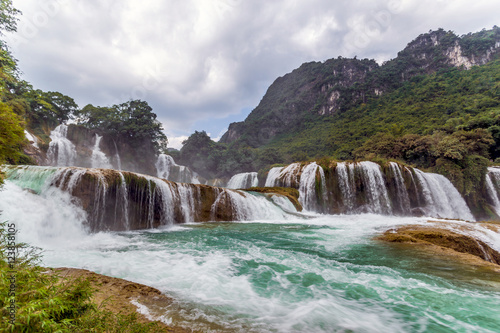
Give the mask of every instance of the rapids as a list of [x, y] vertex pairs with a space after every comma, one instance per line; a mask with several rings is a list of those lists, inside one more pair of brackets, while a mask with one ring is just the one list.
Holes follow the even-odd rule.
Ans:
[[[43, 265], [54, 267], [71, 267], [82, 268], [152, 286], [176, 300], [175, 304], [155, 312], [153, 316], [168, 323], [172, 317], [179, 318], [181, 325], [207, 332], [485, 332], [498, 332], [500, 328], [500, 280], [498, 275], [441, 259], [403, 246], [377, 242], [372, 237], [399, 225], [445, 223], [456, 232], [471, 232], [495, 249], [500, 251], [500, 235], [478, 224], [413, 217], [382, 216], [374, 214], [316, 215], [309, 219], [254, 212], [259, 195], [247, 200], [236, 192], [227, 192], [248, 207], [241, 211], [247, 221], [239, 222], [169, 225], [156, 229], [119, 232], [104, 232], [90, 233], [85, 222], [89, 217], [69, 193], [56, 186], [46, 186], [46, 180], [58, 172], [58, 168], [46, 169], [15, 181], [7, 180], [0, 194], [1, 218], [17, 225], [19, 242], [26, 242], [44, 249]], [[85, 171], [72, 172], [67, 186], [76, 184]], [[117, 197], [128, 198], [128, 189], [121, 182], [117, 188]], [[128, 204], [115, 208], [126, 212]]]

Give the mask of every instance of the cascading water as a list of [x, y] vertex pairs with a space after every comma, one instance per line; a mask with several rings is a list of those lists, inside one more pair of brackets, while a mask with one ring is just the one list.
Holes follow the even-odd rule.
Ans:
[[[348, 214], [371, 213], [389, 215], [395, 214], [405, 216], [424, 213], [429, 216], [475, 220], [464, 200], [451, 183], [444, 176], [428, 173], [406, 167], [404, 169], [395, 162], [389, 162], [384, 172], [378, 164], [367, 161], [353, 163], [339, 162], [328, 174], [328, 180], [322, 169], [314, 162], [303, 166], [295, 163], [283, 168], [274, 168], [270, 170], [266, 180], [266, 186], [275, 186], [292, 187], [298, 189], [300, 194], [299, 201], [306, 210], [325, 213]], [[410, 189], [414, 199], [410, 200]], [[408, 179], [406, 181], [403, 176], [403, 171]]]
[[283, 220], [291, 217], [288, 213], [281, 208], [282, 206], [275, 203], [266, 196], [262, 194], [256, 193], [239, 191], [228, 189], [222, 189], [212, 207], [211, 215], [213, 217], [217, 215], [217, 210], [219, 210], [230, 202], [230, 206], [233, 207], [232, 215], [233, 220], [240, 221], [271, 220]]
[[33, 135], [26, 130], [24, 130], [25, 136], [28, 141], [33, 142], [32, 145], [37, 148], [39, 148], [38, 143], [38, 139]]
[[344, 207], [346, 207], [346, 212], [353, 212], [355, 207], [356, 197], [356, 190], [354, 180], [354, 164], [347, 165], [344, 161], [340, 163], [337, 163], [336, 169], [337, 173], [339, 186], [341, 191], [342, 198]]
[[285, 168], [281, 167], [274, 167], [273, 169], [272, 167], [268, 173], [265, 184], [265, 187], [275, 187], [278, 179], [281, 173], [281, 171]]
[[75, 146], [67, 137], [68, 126], [64, 124], [61, 124], [52, 131], [50, 135], [51, 142], [49, 143], [49, 147], [47, 153], [48, 161], [51, 166], [72, 166], [75, 164], [76, 154], [77, 156]]
[[5, 167], [8, 181], [42, 195], [54, 187], [70, 195], [74, 203], [79, 205], [88, 215], [86, 225], [93, 231], [142, 229], [188, 222], [209, 221], [211, 215], [216, 216], [216, 221], [266, 219], [273, 218], [278, 215], [282, 217], [288, 215], [266, 196], [238, 191], [222, 190], [228, 198], [223, 204], [214, 204], [215, 200], [220, 203], [221, 189], [198, 185], [169, 182], [158, 178], [126, 172], [97, 169], [41, 167], [28, 166], [26, 167]]
[[301, 169], [301, 164], [299, 163], [293, 163], [284, 168], [283, 169], [280, 173], [279, 178], [278, 176], [279, 182], [279, 186], [288, 187], [294, 187], [298, 186], [300, 177], [299, 178], [299, 174]]
[[[11, 176], [0, 193], [1, 218], [17, 224], [19, 241], [38, 246], [44, 250], [42, 265], [46, 267], [70, 267], [83, 268], [151, 286], [174, 298], [175, 306], [161, 307], [160, 303], [151, 312], [155, 318], [181, 326], [188, 331], [211, 332], [360, 332], [389, 333], [412, 332], [500, 332], [500, 288], [497, 272], [432, 257], [429, 253], [402, 246], [394, 247], [372, 239], [383, 231], [407, 225], [432, 226], [439, 223], [460, 234], [473, 234], [496, 250], [500, 251], [500, 236], [491, 226], [455, 221], [439, 221], [426, 218], [367, 215], [323, 215], [308, 219], [281, 219], [279, 214], [268, 213], [278, 218], [263, 222], [191, 224], [166, 229], [88, 234], [82, 226], [87, 215], [65, 190], [72, 178], [76, 190], [83, 190], [81, 182], [91, 175], [85, 169], [69, 168], [35, 168], [40, 174], [35, 177], [31, 168], [6, 170]], [[214, 195], [227, 194], [220, 197], [220, 207], [225, 199], [238, 201], [242, 206], [238, 213], [251, 215], [262, 209], [276, 210], [266, 198], [245, 193], [256, 205], [245, 207], [249, 202], [239, 192], [227, 189], [214, 189]], [[36, 189], [44, 177], [49, 184], [40, 196], [22, 189], [14, 183], [28, 180], [30, 176]], [[134, 174], [122, 172], [128, 191], [141, 195], [130, 181]], [[149, 192], [158, 189], [164, 181], [151, 177]], [[175, 196], [175, 185], [163, 187]], [[85, 171], [77, 182], [75, 171]], [[108, 194], [116, 190], [109, 184]], [[140, 299], [133, 302], [141, 306]]]
[[160, 154], [157, 159], [155, 165], [157, 172], [157, 177], [160, 178], [165, 179], [176, 182], [188, 183], [195, 184], [200, 184], [200, 180], [198, 175], [185, 166], [178, 165], [170, 155]]
[[460, 194], [448, 179], [442, 175], [430, 173], [425, 173], [417, 169], [413, 169], [417, 178], [422, 188], [422, 193], [426, 204], [425, 208], [430, 216], [462, 219], [471, 221], [475, 220], [465, 201]]
[[108, 158], [105, 153], [101, 151], [100, 147], [100, 143], [102, 139], [102, 137], [97, 134], [95, 134], [95, 143], [92, 151], [91, 160], [91, 167], [94, 168], [102, 168], [109, 169], [113, 168]]
[[258, 186], [258, 176], [257, 172], [251, 172], [247, 173], [242, 173], [232, 176], [228, 183], [226, 187], [230, 189], [244, 189]]
[[122, 170], [121, 160], [117, 145], [116, 144], [116, 143], [113, 139], [113, 143], [115, 148], [115, 158], [118, 170]]
[[410, 198], [407, 190], [405, 184], [402, 173], [399, 164], [394, 162], [390, 162], [389, 164], [392, 175], [395, 181], [397, 192], [397, 196], [396, 201], [398, 202], [400, 210], [403, 215], [409, 215], [411, 211]]
[[361, 174], [366, 187], [367, 205], [367, 211], [379, 214], [392, 214], [392, 209], [387, 190], [383, 174], [379, 165], [375, 163], [367, 161], [362, 162], [359, 162], [357, 166], [361, 169]]
[[[315, 162], [313, 162], [304, 167], [301, 172], [299, 190], [299, 201], [304, 208], [305, 209], [311, 211], [315, 211], [318, 205], [318, 201], [323, 203], [326, 198], [326, 184], [324, 173], [322, 168]], [[317, 173], [319, 173], [320, 179], [320, 183], [319, 185], [321, 188], [319, 195], [316, 190], [317, 178]]]
[[492, 201], [495, 212], [500, 217], [500, 200], [498, 190], [500, 187], [500, 168], [490, 167], [488, 169], [488, 173], [485, 178], [487, 191]]

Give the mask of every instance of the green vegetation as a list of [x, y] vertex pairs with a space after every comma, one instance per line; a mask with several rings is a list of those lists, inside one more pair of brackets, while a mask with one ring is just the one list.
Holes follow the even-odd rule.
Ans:
[[[137, 316], [116, 314], [100, 309], [90, 301], [93, 292], [88, 280], [82, 279], [71, 280], [59, 277], [45, 268], [38, 266], [40, 255], [37, 249], [22, 243], [14, 244], [14, 235], [8, 232], [10, 225], [4, 222], [0, 224], [0, 331], [5, 332], [158, 332], [162, 331], [156, 323], [142, 324], [137, 322]], [[15, 321], [11, 315], [11, 306], [15, 307]], [[15, 252], [15, 262], [11, 259]]]
[[168, 141], [164, 133], [162, 132], [163, 128], [161, 123], [156, 119], [157, 115], [151, 111], [152, 109], [147, 102], [138, 100], [131, 101], [109, 107], [96, 107], [90, 104], [75, 113], [78, 124], [91, 129], [98, 129], [108, 134], [123, 138], [128, 142], [135, 143], [135, 147], [139, 147], [144, 140], [151, 142], [155, 145], [156, 149], [162, 151], [166, 150]]

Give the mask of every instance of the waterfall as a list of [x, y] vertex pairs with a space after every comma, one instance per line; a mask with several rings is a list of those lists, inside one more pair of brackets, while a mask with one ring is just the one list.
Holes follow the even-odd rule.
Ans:
[[49, 143], [49, 147], [47, 153], [48, 160], [50, 165], [55, 166], [73, 166], [75, 163], [76, 155], [76, 151], [75, 146], [67, 137], [68, 126], [64, 124], [61, 124], [52, 131], [50, 135], [51, 142]]
[[115, 209], [115, 220], [118, 220], [117, 213], [117, 207], [121, 207], [123, 213], [124, 227], [125, 230], [130, 230], [130, 225], [128, 208], [129, 206], [128, 194], [128, 190], [125, 178], [122, 172], [119, 172], [120, 179], [121, 183], [120, 184], [121, 200], [116, 200]]
[[26, 130], [24, 130], [25, 136], [28, 141], [32, 142], [32, 144], [35, 148], [39, 148], [38, 143], [38, 139], [33, 135]]
[[490, 167], [488, 169], [488, 173], [485, 178], [487, 191], [493, 203], [493, 207], [497, 215], [500, 216], [500, 199], [498, 193], [498, 189], [500, 185], [500, 168]]
[[272, 167], [268, 173], [264, 187], [275, 187], [278, 179], [282, 170], [285, 169], [282, 167]]
[[257, 172], [251, 172], [247, 173], [242, 173], [232, 176], [228, 183], [226, 187], [232, 189], [244, 189], [258, 186], [258, 176]]
[[115, 148], [115, 158], [118, 170], [122, 170], [121, 161], [121, 160], [117, 146], [115, 141], [113, 139], [113, 143]]
[[91, 167], [94, 168], [102, 168], [109, 169], [113, 168], [108, 158], [105, 153], [103, 153], [100, 149], [100, 143], [102, 139], [102, 137], [97, 134], [95, 134], [95, 143], [92, 151], [91, 160]]
[[155, 165], [155, 166], [157, 170], [157, 177], [165, 179], [169, 179], [170, 172], [171, 166], [175, 166], [176, 165], [174, 160], [171, 156], [164, 154], [160, 154]]
[[219, 213], [216, 211], [226, 208], [228, 201], [233, 209], [232, 212], [232, 219], [238, 221], [272, 220], [281, 220], [289, 218], [291, 216], [282, 209], [280, 205], [276, 204], [265, 195], [257, 193], [246, 192], [228, 189], [223, 189], [219, 194], [216, 200], [212, 206], [211, 212], [212, 220]]
[[[325, 200], [326, 196], [326, 182], [323, 170], [316, 162], [313, 162], [304, 167], [301, 172], [299, 190], [299, 201], [304, 208], [304, 209], [312, 211], [317, 209], [317, 202]], [[320, 174], [320, 194], [322, 197], [318, 199], [319, 196], [316, 191], [317, 177], [318, 171]]]
[[439, 174], [425, 173], [417, 169], [414, 169], [416, 177], [422, 188], [422, 192], [425, 203], [425, 209], [427, 214], [434, 217], [453, 218], [474, 221], [474, 218], [465, 201], [457, 190], [447, 178]]
[[155, 165], [157, 172], [157, 177], [165, 179], [176, 182], [189, 183], [196, 184], [200, 184], [200, 180], [198, 175], [185, 166], [178, 165], [170, 155], [160, 154], [157, 159]]
[[188, 222], [220, 221], [261, 220], [288, 217], [289, 214], [279, 207], [291, 205], [283, 202], [279, 206], [269, 197], [275, 194], [264, 195], [192, 184], [176, 183], [153, 177], [127, 172], [123, 172], [106, 169], [91, 169], [71, 167], [62, 168], [31, 166], [5, 166], [6, 182], [19, 188], [28, 189], [37, 195], [43, 196], [51, 201], [50, 192], [64, 193], [64, 196], [85, 213], [84, 224], [90, 231], [114, 231], [153, 228]]
[[[314, 162], [303, 166], [298, 163], [291, 164], [285, 167], [272, 168], [269, 172], [266, 181], [266, 186], [279, 186], [295, 188], [299, 190], [299, 201], [306, 210], [323, 213], [338, 214], [347, 214], [370, 213], [389, 215], [395, 214], [404, 216], [423, 213], [428, 216], [474, 220], [471, 212], [464, 200], [454, 186], [444, 176], [428, 173], [424, 173], [419, 170], [401, 166], [394, 162], [390, 162], [384, 170], [377, 163], [367, 161], [353, 163], [339, 162], [325, 175], [323, 169]], [[403, 173], [409, 172], [409, 176], [407, 180], [403, 177]], [[498, 174], [500, 185], [500, 170]]]
[[343, 203], [346, 208], [348, 212], [352, 212], [354, 209], [356, 198], [356, 190], [354, 180], [354, 165], [352, 164], [349, 165], [349, 170], [345, 162], [337, 163], [336, 169], [337, 171], [338, 182], [342, 196]]
[[293, 163], [284, 168], [280, 173], [279, 177], [278, 177], [280, 185], [280, 186], [287, 187], [297, 187], [299, 184], [299, 175], [301, 168], [301, 164], [299, 163]]
[[410, 213], [411, 209], [409, 195], [405, 185], [401, 170], [400, 169], [399, 164], [390, 161], [389, 166], [394, 178], [397, 191], [397, 202], [399, 203], [399, 207], [403, 215], [407, 215]]
[[357, 166], [361, 169], [361, 174], [366, 188], [367, 204], [368, 204], [367, 211], [379, 214], [391, 214], [392, 210], [384, 177], [378, 164], [368, 161], [362, 161], [364, 162], [359, 162]]

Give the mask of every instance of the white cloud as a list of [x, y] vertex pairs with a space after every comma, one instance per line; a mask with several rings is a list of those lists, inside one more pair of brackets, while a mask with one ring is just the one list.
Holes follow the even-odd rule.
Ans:
[[195, 124], [204, 124], [216, 133], [228, 126], [228, 120], [244, 109], [251, 109], [256, 106], [268, 87], [274, 80], [307, 61], [321, 61], [341, 55], [375, 58], [379, 62], [394, 57], [407, 43], [420, 34], [441, 27], [455, 31], [460, 34], [487, 28], [499, 23], [500, 2], [496, 1], [478, 0], [472, 3], [461, 0], [381, 0], [345, 1], [315, 0], [304, 2], [289, 0], [264, 1], [222, 0], [191, 0], [179, 1], [149, 0], [141, 2], [129, 0], [48, 0], [44, 2], [33, 0], [14, 0], [14, 5], [24, 12], [19, 25], [19, 33], [10, 39], [10, 44], [25, 76], [35, 87], [45, 90], [56, 90], [75, 98], [79, 104], [107, 105], [139, 98], [150, 102], [172, 139], [193, 133]]

